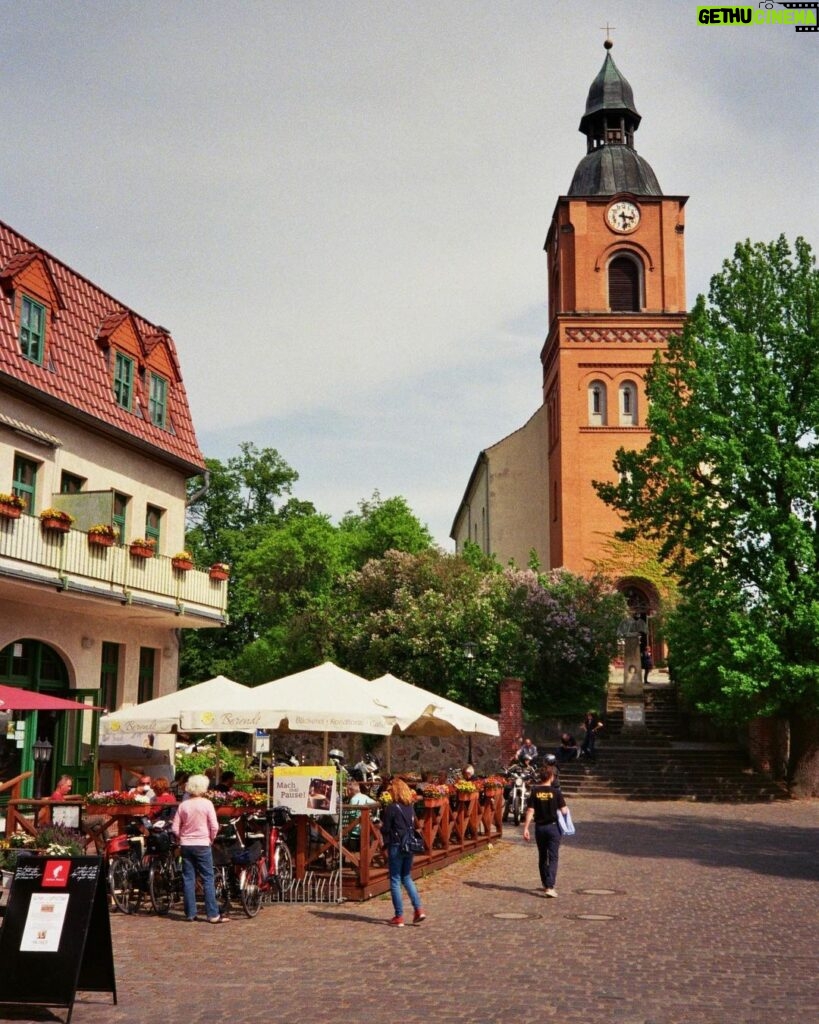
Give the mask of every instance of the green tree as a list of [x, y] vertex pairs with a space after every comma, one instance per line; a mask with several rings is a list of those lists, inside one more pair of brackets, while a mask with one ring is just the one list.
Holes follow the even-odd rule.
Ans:
[[[618, 623], [626, 612], [623, 600], [603, 579], [585, 580], [565, 572], [544, 576], [530, 570], [506, 569], [472, 549], [464, 557], [430, 549], [415, 555], [392, 551], [344, 578], [312, 624], [326, 651], [347, 668], [371, 678], [388, 672], [484, 712], [496, 712], [499, 681], [507, 674], [524, 678], [527, 712], [536, 716], [583, 708], [598, 701], [605, 686]], [[469, 643], [474, 659], [465, 654]]]
[[795, 791], [816, 794], [819, 775], [819, 463], [817, 456], [819, 413], [819, 275], [810, 246], [799, 238], [792, 249], [784, 237], [770, 244], [743, 242], [711, 282], [708, 300], [700, 296], [681, 336], [671, 340], [664, 357], [658, 357], [647, 375], [649, 442], [643, 452], [617, 452], [618, 484], [596, 485], [601, 496], [626, 516], [625, 540], [641, 535], [661, 541], [661, 557], [679, 578], [681, 602], [669, 622], [670, 657], [681, 686], [699, 708], [729, 722], [744, 722], [755, 716], [782, 716], [789, 720], [791, 741], [790, 779]]

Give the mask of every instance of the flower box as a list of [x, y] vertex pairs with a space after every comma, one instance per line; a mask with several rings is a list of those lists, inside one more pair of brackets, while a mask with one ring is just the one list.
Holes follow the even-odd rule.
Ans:
[[423, 806], [426, 808], [438, 808], [443, 807], [445, 800], [443, 797], [423, 797]]
[[18, 519], [21, 515], [23, 506], [19, 499], [13, 501], [10, 496], [6, 498], [0, 498], [0, 518], [11, 519]]
[[179, 556], [174, 556], [171, 561], [173, 569], [180, 572], [187, 572], [194, 568], [192, 559]]
[[129, 551], [131, 556], [140, 559], [148, 559], [153, 557], [155, 553], [155, 548], [151, 545], [145, 544], [135, 541], [130, 544]]
[[229, 567], [222, 563], [216, 563], [209, 568], [209, 576], [212, 580], [219, 581], [224, 581], [229, 579], [230, 573]]
[[92, 547], [112, 547], [116, 539], [113, 536], [102, 533], [88, 533], [87, 536], [88, 545]]
[[61, 518], [46, 516], [41, 517], [41, 526], [44, 531], [52, 532], [67, 533], [70, 529], [70, 522]]

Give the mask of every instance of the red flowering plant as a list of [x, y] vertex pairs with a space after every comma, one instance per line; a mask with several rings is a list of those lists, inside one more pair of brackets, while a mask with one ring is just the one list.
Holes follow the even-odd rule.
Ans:
[[111, 805], [132, 805], [145, 802], [136, 800], [130, 791], [96, 791], [90, 792], [85, 795], [85, 802], [88, 804]]
[[267, 799], [265, 794], [261, 792], [238, 790], [234, 789], [227, 792], [215, 790], [209, 790], [205, 795], [217, 806], [250, 807], [257, 807], [266, 805]]
[[489, 776], [482, 780], [479, 785], [483, 792], [491, 792], [503, 789], [505, 784], [503, 777], [495, 775], [496, 776]]
[[441, 799], [450, 796], [450, 787], [445, 784], [440, 784], [428, 783], [423, 786], [420, 795], [426, 799]]

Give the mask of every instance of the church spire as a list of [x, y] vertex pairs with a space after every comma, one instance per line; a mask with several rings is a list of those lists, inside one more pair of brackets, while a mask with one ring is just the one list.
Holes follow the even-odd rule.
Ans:
[[576, 169], [568, 195], [606, 195], [627, 192], [637, 195], [662, 195], [661, 189], [650, 165], [638, 155], [634, 147], [634, 134], [642, 119], [636, 108], [631, 87], [616, 65], [611, 54], [613, 43], [607, 38], [604, 45], [607, 52], [602, 68], [592, 83], [579, 129], [587, 138], [587, 153]]

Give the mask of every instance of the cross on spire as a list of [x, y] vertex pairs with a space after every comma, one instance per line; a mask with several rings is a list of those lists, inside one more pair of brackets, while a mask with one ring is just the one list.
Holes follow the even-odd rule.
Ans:
[[610, 49], [613, 45], [610, 35], [611, 31], [616, 28], [615, 26], [611, 26], [607, 23], [604, 30], [603, 26], [599, 27], [606, 32], [606, 39], [603, 46], [607, 49]]

